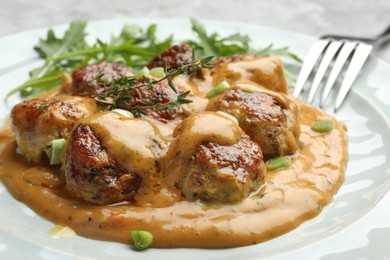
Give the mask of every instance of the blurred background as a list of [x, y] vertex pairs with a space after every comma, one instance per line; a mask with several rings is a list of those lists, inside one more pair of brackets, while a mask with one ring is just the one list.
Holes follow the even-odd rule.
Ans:
[[[195, 17], [201, 19], [209, 19], [225, 21], [238, 21], [298, 32], [315, 36], [320, 36], [324, 34], [343, 34], [355, 36], [374, 37], [390, 25], [390, 0], [297, 0], [293, 1], [285, 0], [220, 0], [216, 1], [206, 0], [193, 0], [189, 1], [171, 0], [160, 1], [156, 0], [75, 0], [58, 1], [52, 0], [0, 0], [0, 37], [9, 34], [36, 28], [51, 26], [66, 23], [78, 19], [86, 19], [90, 20], [141, 17], [153, 17], [176, 18]], [[376, 50], [374, 54], [390, 62], [390, 44]]]

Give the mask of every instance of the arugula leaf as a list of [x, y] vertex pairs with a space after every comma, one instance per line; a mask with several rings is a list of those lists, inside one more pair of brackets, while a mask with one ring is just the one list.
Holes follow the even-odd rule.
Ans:
[[193, 18], [191, 18], [192, 28], [193, 31], [197, 33], [200, 41], [198, 47], [201, 46], [203, 50], [202, 56], [220, 56], [217, 49], [216, 48], [215, 43], [215, 39], [217, 35], [218, 34], [214, 34], [210, 36], [208, 36], [204, 27], [197, 19]]
[[[24, 96], [41, 92], [60, 85], [63, 72], [71, 72], [85, 65], [96, 63], [102, 61], [117, 62], [125, 64], [136, 69], [142, 68], [152, 58], [171, 46], [173, 42], [173, 37], [172, 35], [161, 41], [157, 39], [156, 34], [157, 26], [153, 23], [145, 30], [138, 26], [134, 25], [125, 25], [118, 36], [112, 36], [110, 42], [104, 42], [99, 39], [92, 45], [88, 45], [85, 39], [86, 34], [85, 30], [87, 23], [86, 21], [76, 21], [71, 23], [69, 27], [62, 38], [56, 36], [53, 30], [49, 30], [45, 39], [40, 39], [38, 45], [34, 48], [45, 62], [43, 66], [30, 71], [30, 79], [7, 94], [6, 98], [20, 91]], [[266, 56], [271, 55], [287, 56], [297, 61], [301, 61], [298, 57], [288, 51], [288, 48], [273, 48], [272, 44], [262, 49], [255, 49], [251, 47], [251, 41], [248, 35], [237, 33], [224, 37], [222, 37], [217, 33], [208, 34], [204, 26], [197, 19], [191, 18], [192, 29], [198, 36], [198, 40], [183, 41], [191, 46], [199, 57], [216, 56], [230, 56], [235, 54], [252, 53]]]
[[39, 45], [34, 48], [39, 53], [41, 57], [46, 59], [50, 57], [53, 58], [69, 52], [86, 48], [88, 46], [84, 39], [86, 35], [85, 30], [87, 23], [86, 21], [77, 21], [71, 23], [69, 29], [65, 33], [64, 38], [61, 39], [56, 37], [54, 31], [50, 29], [47, 35], [47, 39], [40, 39]]
[[300, 58], [294, 54], [288, 51], [288, 47], [277, 48], [273, 48], [273, 45], [271, 44], [262, 49], [256, 49], [251, 47], [250, 44], [251, 41], [248, 35], [244, 35], [237, 33], [231, 35], [223, 38], [216, 33], [208, 35], [203, 25], [199, 21], [194, 18], [191, 19], [192, 27], [193, 31], [198, 35], [199, 41], [187, 41], [187, 43], [194, 48], [199, 56], [207, 56], [211, 55], [218, 56], [230, 56], [236, 54], [242, 54], [246, 53], [251, 54], [257, 54], [267, 56], [272, 55], [285, 56], [291, 58], [296, 61], [301, 62]]
[[156, 39], [156, 24], [151, 24], [145, 32], [140, 26], [129, 25], [125, 25], [118, 36], [112, 36], [110, 43], [105, 43], [99, 39], [90, 47], [85, 40], [86, 32], [85, 34], [86, 21], [76, 21], [71, 23], [68, 29], [62, 38], [56, 36], [53, 30], [49, 30], [45, 39], [41, 39], [35, 49], [41, 58], [45, 59], [45, 63], [43, 66], [30, 71], [30, 79], [7, 94], [6, 98], [22, 90], [24, 98], [27, 94], [36, 94], [59, 85], [63, 72], [70, 72], [83, 66], [101, 61], [119, 62], [135, 68], [144, 66], [150, 59], [171, 46], [173, 40], [171, 35], [161, 42]]
[[22, 92], [24, 97], [27, 97], [35, 95], [41, 92], [42, 91], [48, 90], [54, 86], [58, 86], [60, 84], [63, 74], [63, 72], [59, 71], [56, 71], [49, 73], [42, 77], [34, 79], [31, 79], [7, 93], [6, 98], [6, 99], [13, 95], [14, 94], [21, 91], [26, 90], [25, 92]]
[[266, 56], [272, 55], [285, 56], [289, 57], [296, 61], [301, 62], [303, 61], [296, 55], [288, 51], [288, 47], [284, 47], [275, 49], [271, 48], [273, 47], [273, 44], [271, 44], [266, 47], [262, 49], [256, 51], [256, 50], [253, 52], [257, 52], [255, 53]]

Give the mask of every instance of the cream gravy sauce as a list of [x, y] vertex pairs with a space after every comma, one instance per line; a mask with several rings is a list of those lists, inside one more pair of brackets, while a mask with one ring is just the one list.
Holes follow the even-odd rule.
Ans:
[[[0, 133], [0, 178], [13, 196], [27, 205], [39, 214], [52, 222], [71, 227], [79, 235], [97, 239], [131, 243], [128, 230], [146, 230], [152, 233], [154, 238], [153, 247], [188, 247], [219, 248], [249, 245], [265, 241], [292, 230], [304, 221], [318, 215], [324, 206], [330, 203], [333, 196], [342, 184], [347, 160], [347, 138], [344, 128], [334, 119], [335, 127], [331, 132], [324, 134], [314, 132], [309, 128], [313, 122], [330, 117], [323, 112], [308, 105], [298, 102], [300, 109], [301, 124], [300, 149], [293, 157], [291, 167], [267, 173], [264, 185], [250, 197], [236, 204], [219, 205], [203, 203], [198, 201], [184, 201], [167, 189], [161, 187], [154, 191], [152, 186], [144, 185], [132, 203], [125, 202], [112, 205], [99, 205], [86, 202], [70, 196], [65, 189], [65, 183], [59, 167], [51, 167], [44, 163], [29, 165], [25, 159], [15, 153], [16, 145], [12, 132], [7, 128]], [[114, 141], [120, 141], [120, 136], [117, 136]]]

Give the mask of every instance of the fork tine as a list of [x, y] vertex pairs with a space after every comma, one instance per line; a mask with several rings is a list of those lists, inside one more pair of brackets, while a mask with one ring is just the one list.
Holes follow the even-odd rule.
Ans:
[[322, 80], [325, 74], [325, 73], [329, 67], [329, 65], [342, 44], [342, 42], [340, 41], [332, 41], [327, 48], [325, 53], [319, 66], [312, 84], [310, 90], [308, 98], [308, 103], [312, 102]]
[[351, 60], [350, 64], [348, 68], [337, 97], [334, 110], [337, 111], [337, 110], [341, 105], [348, 92], [357, 76], [360, 70], [370, 53], [374, 46], [363, 43], [360, 42], [356, 48]]
[[312, 70], [318, 59], [322, 53], [323, 51], [328, 45], [330, 41], [328, 39], [326, 40], [319, 40], [314, 43], [306, 56], [304, 63], [300, 71], [295, 87], [293, 95], [296, 97], [298, 97], [302, 90], [306, 81]]
[[345, 42], [342, 47], [333, 65], [333, 67], [331, 71], [325, 86], [321, 97], [320, 106], [321, 108], [324, 105], [339, 74], [347, 59], [348, 58], [355, 47], [357, 43], [358, 42]]

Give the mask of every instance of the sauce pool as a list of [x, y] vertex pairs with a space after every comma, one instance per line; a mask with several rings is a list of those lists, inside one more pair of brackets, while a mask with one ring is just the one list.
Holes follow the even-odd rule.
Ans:
[[[129, 230], [146, 230], [152, 233], [154, 238], [153, 247], [177, 247], [220, 248], [242, 246], [263, 242], [290, 231], [303, 222], [318, 215], [324, 207], [331, 202], [333, 196], [338, 190], [344, 179], [344, 173], [347, 162], [347, 135], [342, 125], [325, 113], [308, 105], [298, 102], [300, 109], [301, 132], [299, 150], [292, 158], [292, 165], [288, 168], [267, 172], [264, 185], [247, 199], [235, 204], [213, 205], [197, 201], [178, 201], [166, 204], [163, 199], [169, 196], [160, 190], [162, 201], [158, 200], [159, 196], [153, 195], [153, 205], [147, 197], [135, 204], [126, 202], [110, 205], [99, 205], [86, 202], [70, 196], [65, 188], [65, 181], [58, 167], [53, 167], [43, 163], [30, 165], [23, 157], [16, 154], [16, 142], [10, 129], [3, 130], [0, 134], [0, 174], [1, 180], [15, 198], [21, 201], [45, 218], [57, 224], [71, 227], [78, 235], [96, 239], [130, 243]], [[330, 133], [317, 133], [309, 128], [313, 123], [324, 118], [334, 120], [335, 128]], [[145, 196], [149, 196], [146, 191]]]

